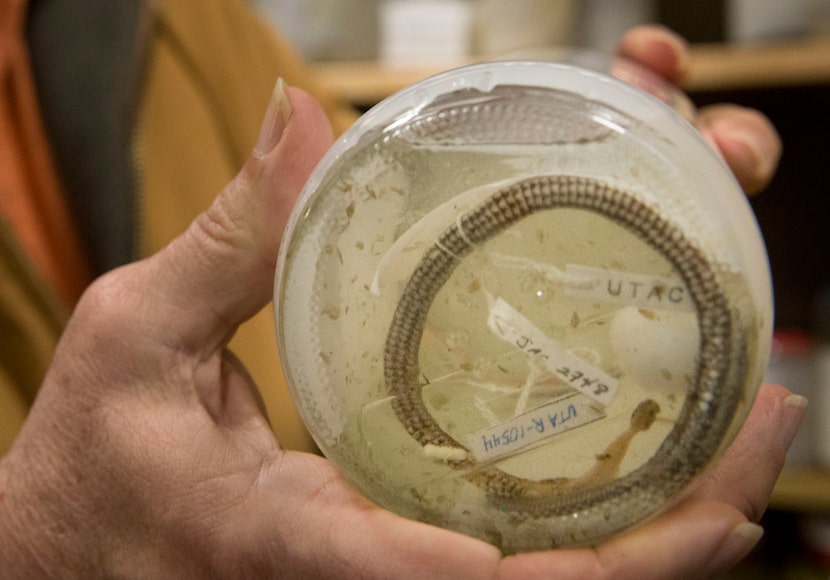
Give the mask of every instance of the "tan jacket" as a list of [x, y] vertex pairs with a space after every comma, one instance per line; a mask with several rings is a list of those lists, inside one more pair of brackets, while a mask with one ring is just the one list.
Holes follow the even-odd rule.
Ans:
[[[287, 83], [315, 92], [297, 54], [253, 13], [245, 0], [158, 0], [144, 3], [136, 38], [142, 52], [139, 89], [133, 134], [132, 158], [135, 180], [136, 202], [133, 217], [136, 235], [135, 258], [156, 252], [184, 229], [197, 213], [205, 209], [224, 185], [236, 174], [254, 145], [275, 80], [281, 76]], [[33, 271], [7, 230], [0, 229], [0, 446], [0, 455], [6, 451], [31, 405], [67, 315], [54, 294]], [[230, 344], [259, 385], [278, 439], [288, 448], [310, 450], [314, 448], [288, 395], [278, 359], [272, 311], [270, 307], [243, 326]], [[338, 132], [353, 120], [353, 112], [322, 99]]]

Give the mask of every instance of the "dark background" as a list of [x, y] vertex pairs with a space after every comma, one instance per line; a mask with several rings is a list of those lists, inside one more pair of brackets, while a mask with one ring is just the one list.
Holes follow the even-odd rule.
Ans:
[[[822, 293], [830, 294], [830, 171], [830, 111], [830, 84], [813, 86], [769, 87], [734, 91], [696, 92], [689, 94], [698, 106], [714, 103], [730, 102], [759, 109], [769, 116], [781, 135], [785, 150], [778, 171], [769, 188], [751, 201], [767, 245], [773, 278], [777, 327], [817, 332], [820, 319], [825, 318], [830, 324], [830, 312], [820, 312], [819, 298]], [[659, 21], [680, 33], [691, 42], [724, 42], [727, 33], [725, 0], [659, 0], [656, 5], [656, 14]], [[821, 332], [830, 341], [830, 327]]]

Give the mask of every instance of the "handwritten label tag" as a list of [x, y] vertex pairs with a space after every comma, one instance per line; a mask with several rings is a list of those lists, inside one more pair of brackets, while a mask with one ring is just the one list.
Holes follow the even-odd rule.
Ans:
[[693, 310], [694, 306], [683, 281], [677, 278], [654, 276], [572, 264], [567, 264], [566, 272], [576, 278], [584, 279], [585, 283], [566, 286], [565, 292], [567, 296], [602, 302], [609, 302], [654, 309], [663, 309], [689, 311]]
[[606, 407], [612, 401], [618, 389], [619, 381], [568, 350], [557, 342], [549, 338], [535, 325], [501, 298], [497, 298], [490, 310], [488, 318], [488, 326], [498, 337], [522, 351], [529, 357], [540, 361], [555, 376], [587, 396]]
[[473, 433], [467, 437], [468, 447], [477, 461], [485, 461], [500, 457], [604, 417], [603, 413], [591, 405], [590, 400], [575, 394], [563, 399], [550, 403], [518, 416], [504, 423]]

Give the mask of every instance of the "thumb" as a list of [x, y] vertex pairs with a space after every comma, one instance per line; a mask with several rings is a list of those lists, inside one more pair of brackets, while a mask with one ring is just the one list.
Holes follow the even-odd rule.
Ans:
[[308, 94], [298, 89], [287, 88], [278, 80], [265, 116], [257, 147], [240, 172], [224, 189], [209, 208], [195, 219], [187, 231], [147, 263], [148, 275], [157, 282], [155, 290], [162, 304], [168, 305], [177, 316], [177, 341], [203, 352], [211, 352], [224, 345], [237, 327], [266, 305], [271, 297], [279, 243], [296, 198], [314, 167], [333, 141], [331, 126], [321, 106]]

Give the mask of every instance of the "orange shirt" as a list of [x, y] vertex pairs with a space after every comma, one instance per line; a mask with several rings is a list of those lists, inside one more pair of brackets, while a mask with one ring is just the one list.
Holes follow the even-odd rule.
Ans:
[[6, 220], [26, 253], [45, 279], [53, 286], [68, 305], [73, 305], [89, 282], [91, 274], [58, 177], [41, 117], [24, 34], [28, 0], [0, 0], [0, 216]]

